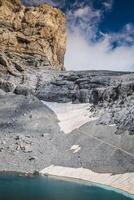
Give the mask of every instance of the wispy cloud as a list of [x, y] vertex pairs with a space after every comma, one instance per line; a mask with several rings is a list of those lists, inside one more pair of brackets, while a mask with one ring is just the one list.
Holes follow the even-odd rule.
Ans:
[[70, 10], [66, 13], [68, 21], [68, 28], [70, 32], [76, 32], [76, 31], [81, 33], [82, 35], [83, 33], [83, 37], [87, 37], [85, 38], [90, 39], [96, 37], [96, 34], [93, 33], [96, 33], [98, 31], [98, 27], [101, 17], [101, 11], [99, 10], [94, 10], [90, 7], [86, 5], [87, 6], [79, 5], [80, 7], [76, 9]]
[[132, 47], [126, 46], [120, 46], [112, 50], [111, 49], [111, 44], [108, 35], [96, 43], [88, 42], [83, 37], [80, 33], [76, 32], [69, 34], [68, 42], [67, 51], [65, 59], [65, 65], [68, 70], [97, 70], [101, 69], [108, 70], [119, 70], [130, 71], [134, 70], [134, 45], [130, 46]]
[[116, 33], [109, 33], [109, 38], [111, 39], [111, 43], [113, 43], [114, 44], [115, 42], [115, 46], [130, 46], [134, 45], [134, 25], [129, 23], [125, 25], [120, 32]]
[[67, 50], [65, 58], [65, 65], [66, 69], [71, 70], [91, 70], [95, 69], [96, 70], [100, 69], [111, 70], [134, 70], [134, 28], [132, 24], [127, 24], [123, 27], [121, 31], [117, 33], [102, 33], [99, 29], [99, 25], [104, 16], [104, 12], [109, 12], [112, 8], [113, 0], [108, 0], [103, 2], [102, 6], [100, 10], [96, 10], [92, 5], [80, 5], [80, 7], [73, 8], [67, 13], [69, 24], [68, 33], [68, 37]]
[[113, 0], [109, 0], [105, 1], [102, 3], [105, 9], [107, 10], [111, 10], [113, 5]]

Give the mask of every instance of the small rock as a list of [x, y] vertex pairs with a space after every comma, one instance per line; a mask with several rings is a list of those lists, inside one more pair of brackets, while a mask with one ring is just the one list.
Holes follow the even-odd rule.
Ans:
[[27, 95], [33, 94], [33, 93], [32, 89], [26, 88], [28, 87], [20, 86], [20, 85], [16, 87], [14, 91], [15, 94], [20, 95], [29, 96]]
[[20, 146], [17, 146], [16, 149], [18, 152], [20, 150]]
[[0, 79], [0, 89], [1, 89], [6, 92], [13, 92], [15, 88], [15, 85], [12, 83], [11, 82]]
[[5, 149], [3, 147], [0, 147], [0, 152], [1, 152]]
[[29, 138], [30, 138], [30, 135], [27, 135], [24, 137]]
[[30, 157], [29, 160], [29, 161], [33, 161], [37, 159], [37, 158], [33, 156], [34, 157]]
[[15, 140], [24, 140], [25, 138], [25, 136], [23, 135], [17, 135], [15, 138]]
[[7, 142], [3, 140], [1, 143], [3, 145], [7, 144], [5, 143]]
[[38, 176], [40, 175], [39, 171], [36, 171], [36, 169], [33, 173], [33, 175]]
[[48, 133], [44, 133], [40, 136], [42, 137], [46, 137], [44, 136], [48, 135]]
[[31, 113], [29, 116], [29, 117], [31, 120], [33, 116], [32, 115]]
[[6, 92], [4, 90], [0, 89], [0, 95], [2, 95], [2, 96], [6, 94]]
[[21, 150], [25, 153], [29, 153], [33, 151], [32, 150], [31, 146], [27, 145], [28, 146], [20, 146]]

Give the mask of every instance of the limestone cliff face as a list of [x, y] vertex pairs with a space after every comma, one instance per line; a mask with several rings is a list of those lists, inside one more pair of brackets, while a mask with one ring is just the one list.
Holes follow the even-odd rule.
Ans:
[[66, 45], [66, 22], [64, 14], [59, 10], [47, 4], [42, 5], [38, 7], [34, 7], [30, 8], [26, 7], [21, 4], [20, 0], [0, 0], [0, 74], [9, 73], [14, 75], [18, 75], [28, 67], [32, 66], [37, 68], [41, 67], [51, 66], [50, 68], [62, 70], [64, 63], [64, 57]]

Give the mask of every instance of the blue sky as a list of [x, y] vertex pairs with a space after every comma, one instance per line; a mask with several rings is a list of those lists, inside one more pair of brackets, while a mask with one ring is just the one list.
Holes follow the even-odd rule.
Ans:
[[57, 7], [61, 8], [67, 17], [68, 25], [67, 29], [68, 33], [67, 52], [65, 58], [65, 65], [67, 69], [81, 70], [84, 69], [96, 69], [119, 70], [125, 70], [134, 71], [134, 0], [37, 0], [22, 0], [26, 3], [33, 4], [37, 4], [45, 2], [49, 3]]
[[107, 30], [114, 31], [120, 31], [122, 28], [124, 26], [129, 23], [130, 23], [134, 24], [134, 0], [114, 0], [113, 3], [113, 5], [111, 11], [108, 13], [107, 13], [102, 22], [101, 27], [103, 31], [109, 31]]

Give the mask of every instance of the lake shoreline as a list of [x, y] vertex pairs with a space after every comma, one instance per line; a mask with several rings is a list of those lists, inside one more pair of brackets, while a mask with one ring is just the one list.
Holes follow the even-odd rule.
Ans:
[[84, 185], [89, 185], [94, 186], [108, 190], [111, 190], [116, 192], [120, 194], [122, 194], [127, 197], [129, 197], [133, 199], [134, 199], [134, 193], [129, 192], [124, 190], [120, 188], [114, 187], [110, 185], [97, 182], [91, 181], [87, 179], [87, 180], [83, 178], [64, 176], [56, 175], [48, 173], [44, 174], [43, 174], [39, 171], [34, 171], [33, 173], [12, 171], [0, 171], [0, 176], [9, 176], [26, 177], [32, 178], [35, 177], [47, 177], [51, 179], [61, 180], [69, 182], [78, 183], [78, 184], [82, 183]]
[[33, 173], [24, 172], [14, 171], [6, 171], [2, 170], [4, 171], [0, 171], [0, 176], [8, 176], [6, 175], [14, 176], [18, 176], [31, 177], [35, 176], [35, 174]]
[[115, 175], [108, 173], [96, 173], [93, 171], [88, 169], [82, 168], [73, 168], [57, 166], [56, 166], [53, 165], [40, 171], [40, 174], [45, 175], [52, 176], [61, 177], [69, 179], [75, 179], [89, 182], [97, 184], [99, 184], [114, 188], [118, 190], [118, 189], [132, 195], [134, 195], [134, 173], [117, 174]]

